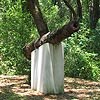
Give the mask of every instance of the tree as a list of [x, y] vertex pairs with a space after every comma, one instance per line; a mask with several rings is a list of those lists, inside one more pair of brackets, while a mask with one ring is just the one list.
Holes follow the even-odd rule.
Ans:
[[90, 25], [91, 29], [95, 29], [99, 18], [100, 18], [100, 10], [99, 3], [100, 5], [100, 0], [91, 0], [90, 3]]
[[71, 36], [71, 34], [78, 31], [79, 29], [79, 19], [77, 18], [81, 17], [82, 19], [82, 10], [79, 8], [81, 8], [81, 4], [80, 0], [77, 0], [77, 14], [74, 9], [71, 5], [67, 0], [63, 0], [63, 1], [65, 4], [69, 9], [72, 15], [71, 16], [69, 23], [66, 24], [57, 30], [52, 32], [49, 32], [47, 25], [44, 19], [43, 18], [42, 14], [40, 9], [38, 0], [27, 0], [28, 4], [28, 6], [29, 10], [32, 15], [33, 18], [38, 30], [40, 37], [37, 41], [33, 41], [29, 44], [24, 46], [26, 47], [23, 48], [24, 52], [24, 56], [25, 54], [26, 58], [31, 59], [31, 52], [45, 43], [57, 44], [59, 43], [66, 38], [70, 36]]
[[[33, 21], [34, 17], [33, 19], [32, 14], [29, 13], [29, 7], [27, 10], [26, 1], [27, 0], [1, 0], [0, 3], [0, 62], [1, 60], [0, 67], [0, 74], [24, 74], [29, 73], [30, 67], [30, 61], [29, 61], [23, 56], [23, 52], [22, 49], [25, 44], [28, 43], [31, 45], [30, 41], [35, 40], [37, 38], [39, 32], [37, 31], [36, 26], [35, 20]], [[82, 10], [82, 19], [80, 23], [80, 30], [74, 34], [69, 38], [63, 41], [64, 46], [65, 68], [65, 75], [73, 77], [78, 77], [88, 79], [96, 80], [100, 80], [100, 51], [99, 53], [100, 47], [100, 20], [98, 19], [99, 20], [96, 25], [96, 28], [92, 30], [92, 27], [90, 30], [90, 20], [93, 24], [95, 22], [91, 20], [90, 19], [90, 4], [92, 4], [93, 0], [80, 0], [82, 4], [83, 5], [79, 8], [76, 0], [67, 0], [70, 5], [74, 8], [75, 12], [77, 12], [77, 16], [79, 16], [79, 12], [77, 11]], [[55, 32], [52, 30], [56, 30], [61, 27], [67, 22], [72, 20], [73, 16], [72, 11], [71, 13], [68, 7], [66, 10], [66, 6], [62, 0], [39, 0], [39, 7], [41, 11], [43, 20], [44, 20], [47, 25], [48, 29], [46, 33], [50, 32], [48, 33]], [[99, 4], [99, 12], [95, 13], [100, 17], [100, 0], [99, 1], [99, 3], [96, 3], [97, 5]], [[56, 1], [55, 6], [53, 2], [50, 1]], [[92, 13], [91, 14], [91, 18], [93, 18]], [[88, 72], [90, 72], [88, 74], [84, 74]], [[35, 41], [33, 43], [34, 46]], [[97, 0], [94, 1], [97, 2]]]

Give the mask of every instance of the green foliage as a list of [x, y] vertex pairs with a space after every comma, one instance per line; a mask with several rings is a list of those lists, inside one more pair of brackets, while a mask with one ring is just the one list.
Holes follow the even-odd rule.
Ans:
[[30, 64], [26, 60], [23, 55], [23, 53], [22, 49], [26, 42], [32, 41], [30, 40], [35, 37], [35, 35], [31, 33], [36, 33], [36, 31], [33, 26], [31, 18], [29, 13], [25, 12], [22, 13], [21, 2], [20, 0], [15, 0], [17, 1], [12, 2], [12, 0], [4, 0], [6, 1], [2, 1], [2, 9], [5, 9], [2, 12], [2, 19], [0, 25], [0, 60], [1, 58], [0, 67], [0, 73], [3, 74], [26, 74], [29, 69]]
[[[34, 24], [31, 16], [27, 10], [25, 0], [1, 0], [0, 3], [0, 74], [27, 74], [30, 70], [30, 62], [28, 61], [24, 58], [22, 49], [25, 44], [28, 43], [37, 37], [37, 31]], [[65, 56], [65, 75], [73, 77], [77, 77], [94, 80], [100, 80], [100, 26], [100, 22], [99, 20], [98, 26], [96, 30], [90, 30], [89, 27], [89, 18], [88, 5], [87, 5], [89, 1], [87, 0], [82, 0], [83, 4], [83, 16], [82, 23], [80, 23], [81, 29], [76, 33], [71, 36], [71, 37], [64, 41], [63, 40], [64, 44], [65, 50], [64, 48]], [[56, 30], [67, 22], [69, 21], [69, 11], [64, 4], [64, 3], [61, 2], [61, 6], [59, 6], [52, 4], [51, 0], [39, 0], [41, 9], [45, 20], [46, 20], [50, 31]], [[71, 4], [76, 8], [76, 4], [74, 0], [72, 0]]]
[[62, 3], [62, 5], [63, 6], [59, 7], [56, 5], [54, 6], [51, 1], [52, 0], [40, 0], [40, 6], [44, 17], [48, 25], [50, 31], [53, 31], [58, 29], [59, 28], [63, 26], [61, 25], [63, 25], [67, 22], [69, 21], [69, 12], [67, 8], [66, 10], [66, 6]]
[[[100, 80], [100, 54], [99, 50], [100, 44], [99, 45], [100, 40], [96, 39], [98, 38], [100, 38], [100, 36], [97, 31], [98, 36], [97, 34], [97, 37], [95, 33], [91, 33], [93, 32], [88, 28], [86, 23], [84, 22], [85, 23], [81, 23], [81, 28], [79, 32], [74, 34], [73, 36], [65, 41], [65, 75], [73, 77], [78, 77], [86, 79], [96, 80]], [[92, 38], [93, 36], [94, 38], [95, 36], [96, 40]]]

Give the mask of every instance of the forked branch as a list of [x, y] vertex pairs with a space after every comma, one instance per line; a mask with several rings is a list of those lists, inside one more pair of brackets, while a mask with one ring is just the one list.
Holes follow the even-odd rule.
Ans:
[[[30, 9], [33, 16], [38, 29], [39, 29], [41, 30], [43, 26], [42, 25], [44, 25], [45, 26], [43, 30], [44, 30], [44, 33], [40, 33], [40, 38], [36, 41], [35, 42], [33, 41], [29, 44], [25, 45], [24, 49], [23, 47], [24, 54], [27, 59], [31, 59], [31, 52], [36, 49], [38, 48], [45, 43], [58, 44], [63, 40], [71, 36], [72, 33], [73, 35], [73, 33], [78, 31], [79, 29], [79, 21], [76, 19], [78, 18], [76, 13], [75, 11], [69, 3], [65, 0], [63, 0], [68, 8], [69, 8], [73, 15], [73, 19], [68, 23], [63, 26], [57, 30], [52, 32], [48, 32], [48, 30], [46, 24], [45, 24], [43, 19], [41, 15], [41, 13], [38, 6], [34, 5], [39, 2], [35, 2], [39, 0], [33, 0], [35, 1], [29, 0], [27, 1], [30, 1], [30, 7], [31, 5]], [[46, 31], [45, 29], [46, 27]], [[42, 24], [41, 23], [42, 21]]]
[[44, 35], [35, 42], [33, 41], [29, 44], [28, 44], [23, 48], [25, 57], [30, 60], [31, 58], [31, 52], [36, 49], [38, 48], [45, 43], [58, 44], [63, 40], [71, 36], [72, 33], [73, 35], [73, 33], [78, 31], [79, 29], [79, 23], [76, 21], [72, 21], [70, 22], [62, 27], [63, 28], [58, 29], [57, 31], [49, 32], [48, 33]]

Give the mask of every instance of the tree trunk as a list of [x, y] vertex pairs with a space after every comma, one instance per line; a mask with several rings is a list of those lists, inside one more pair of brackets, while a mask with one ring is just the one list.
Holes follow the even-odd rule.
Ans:
[[38, 32], [40, 36], [40, 37], [48, 32], [48, 28], [46, 23], [44, 19], [43, 18], [41, 11], [39, 7], [39, 3], [38, 0], [27, 0], [29, 11], [30, 9], [30, 13], [31, 13], [37, 28]]
[[52, 32], [48, 32], [48, 28], [46, 23], [43, 18], [42, 15], [41, 11], [39, 7], [39, 3], [38, 0], [27, 0], [28, 2], [29, 8], [31, 13], [33, 17], [39, 33], [40, 37], [37, 41], [34, 42], [33, 40], [30, 44], [27, 45], [23, 48], [24, 54], [26, 57], [26, 58], [31, 59], [31, 52], [39, 47], [45, 43], [58, 44], [63, 40], [69, 37], [70, 35], [71, 37], [71, 34], [79, 30], [79, 27], [78, 15], [80, 15], [79, 17], [82, 17], [81, 12], [81, 10], [79, 10], [81, 6], [80, 0], [77, 0], [78, 9], [79, 13], [78, 11], [79, 14], [77, 15], [74, 9], [69, 3], [67, 0], [63, 0], [63, 1], [65, 4], [69, 9], [72, 13], [73, 16], [72, 17], [71, 21], [67, 24], [66, 24], [61, 28], [57, 30]]
[[99, 4], [100, 0], [92, 0], [90, 6], [90, 25], [91, 29], [95, 29], [99, 18]]
[[[72, 17], [71, 21], [67, 24], [66, 24], [61, 28], [55, 31], [51, 32], [48, 31], [48, 29], [47, 25], [42, 16], [42, 15], [41, 11], [39, 7], [39, 3], [38, 0], [26, 0], [28, 1], [29, 9], [33, 17], [35, 23], [37, 27], [40, 37], [37, 41], [33, 41], [29, 44], [28, 44], [23, 48], [24, 54], [30, 61], [31, 59], [31, 88], [36, 90], [37, 91], [44, 93], [56, 93], [54, 94], [63, 93], [64, 91], [64, 56], [63, 47], [61, 43], [60, 42], [65, 39], [72, 35], [73, 33], [78, 31], [79, 29], [79, 21], [76, 19], [78, 18], [76, 13], [74, 9], [69, 3], [67, 0], [63, 0], [65, 4], [69, 9], [72, 13]], [[58, 74], [57, 72], [59, 72], [59, 76]], [[59, 81], [58, 79], [59, 77]], [[78, 8], [79, 10], [79, 7]]]
[[27, 45], [23, 48], [25, 57], [30, 60], [31, 58], [31, 52], [39, 47], [45, 43], [58, 44], [63, 40], [66, 38], [69, 38], [67, 37], [71, 36], [71, 34], [79, 30], [79, 25], [78, 21], [70, 21], [69, 23], [65, 25], [61, 28], [56, 31], [50, 32], [49, 32], [46, 34], [45, 34], [41, 37], [35, 42], [33, 41], [29, 44]]

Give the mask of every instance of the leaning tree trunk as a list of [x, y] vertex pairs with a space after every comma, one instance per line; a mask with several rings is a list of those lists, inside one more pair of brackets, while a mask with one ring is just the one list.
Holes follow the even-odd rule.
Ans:
[[72, 33], [73, 35], [73, 33], [78, 31], [79, 30], [79, 26], [78, 21], [74, 20], [65, 25], [60, 29], [56, 30], [58, 31], [49, 32], [45, 34], [36, 41], [35, 42], [33, 41], [29, 44], [27, 45], [23, 48], [24, 52], [24, 56], [25, 54], [26, 58], [31, 59], [31, 52], [39, 47], [45, 43], [58, 44], [63, 40], [69, 37], [69, 35], [70, 37]]
[[[68, 38], [72, 34], [77, 31], [79, 30], [79, 24], [78, 17], [76, 13], [72, 7], [67, 0], [63, 0], [66, 6], [68, 7], [72, 14], [73, 15], [71, 21], [63, 26], [63, 27], [57, 30], [52, 32], [48, 32], [48, 30], [47, 25], [43, 19], [41, 11], [39, 7], [39, 5], [38, 0], [28, 0], [29, 4], [29, 8], [32, 15], [36, 24], [40, 37], [37, 41], [33, 41], [29, 44], [25, 45], [25, 47], [23, 49], [25, 57], [30, 60], [31, 58], [31, 52], [39, 47], [45, 43], [57, 44], [59, 43], [66, 38]], [[82, 8], [81, 7], [81, 5], [80, 0], [77, 1], [78, 9]], [[83, 10], [78, 10], [79, 15], [82, 17], [81, 12]]]

